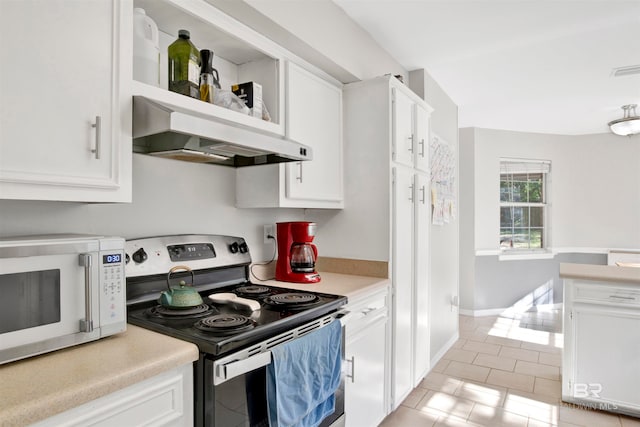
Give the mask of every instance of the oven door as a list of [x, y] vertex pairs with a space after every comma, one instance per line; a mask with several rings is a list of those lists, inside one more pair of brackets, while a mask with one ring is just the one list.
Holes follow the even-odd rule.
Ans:
[[[271, 362], [271, 355], [269, 350], [249, 356], [251, 349], [262, 345], [254, 346], [219, 360], [204, 359], [204, 375], [205, 381], [203, 389], [203, 415], [196, 414], [196, 425], [216, 427], [246, 426], [257, 427], [269, 427], [267, 408], [266, 383], [267, 367]], [[344, 427], [344, 369], [341, 380], [335, 395], [335, 412], [323, 420], [319, 427]], [[344, 329], [343, 327], [342, 342], [342, 357], [344, 360]]]
[[[8, 362], [85, 341], [94, 334], [99, 335], [99, 331], [92, 332], [87, 320], [87, 312], [98, 312], [98, 299], [91, 295], [89, 284], [98, 282], [98, 269], [89, 265], [81, 265], [80, 253], [92, 258], [96, 264], [97, 252], [88, 252], [97, 249], [97, 242], [92, 245], [87, 242], [81, 245], [64, 244], [46, 248], [42, 246], [14, 248], [17, 256], [10, 256], [9, 248], [2, 248], [0, 259], [0, 363]], [[32, 252], [28, 257], [23, 255]]]

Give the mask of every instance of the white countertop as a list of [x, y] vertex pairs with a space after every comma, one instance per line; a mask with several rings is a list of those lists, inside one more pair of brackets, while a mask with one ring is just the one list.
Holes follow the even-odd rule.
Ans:
[[615, 282], [622, 284], [640, 284], [640, 268], [634, 267], [630, 267], [603, 265], [584, 264], [560, 263], [560, 277], [569, 279], [574, 278], [595, 281]]
[[6, 364], [0, 366], [0, 426], [21, 426], [34, 423], [78, 406], [174, 368], [197, 360], [199, 354], [196, 345], [128, 324], [126, 332], [95, 341]]

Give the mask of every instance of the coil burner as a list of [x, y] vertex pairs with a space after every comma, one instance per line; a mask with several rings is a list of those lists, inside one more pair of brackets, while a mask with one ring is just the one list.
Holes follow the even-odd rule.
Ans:
[[173, 309], [160, 305], [154, 306], [147, 310], [146, 314], [151, 317], [170, 319], [185, 319], [207, 317], [217, 313], [217, 310], [206, 304], [202, 304], [189, 308]]
[[255, 326], [255, 322], [249, 318], [245, 316], [237, 314], [219, 314], [202, 319], [195, 323], [194, 327], [202, 331], [212, 333], [219, 335], [228, 335], [233, 334], [251, 329]]
[[267, 296], [272, 292], [270, 288], [266, 286], [256, 285], [245, 285], [234, 289], [234, 292], [240, 296], [247, 297], [263, 297]]
[[296, 293], [282, 293], [269, 296], [264, 299], [265, 304], [285, 310], [297, 310], [310, 307], [320, 303], [320, 298], [313, 294], [300, 292], [300, 293], [294, 292]]

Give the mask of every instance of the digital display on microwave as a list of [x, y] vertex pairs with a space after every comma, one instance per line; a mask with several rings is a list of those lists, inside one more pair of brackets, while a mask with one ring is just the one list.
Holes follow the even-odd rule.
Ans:
[[106, 254], [108, 255], [103, 255], [103, 264], [114, 264], [121, 263], [122, 261], [122, 255], [120, 254]]

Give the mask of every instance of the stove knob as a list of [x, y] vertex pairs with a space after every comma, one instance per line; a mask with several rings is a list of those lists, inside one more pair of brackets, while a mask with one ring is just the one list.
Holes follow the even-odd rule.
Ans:
[[143, 248], [141, 248], [134, 252], [132, 256], [133, 260], [137, 263], [141, 263], [147, 260], [148, 256], [146, 252], [145, 252]]
[[245, 253], [247, 253], [249, 249], [247, 244], [245, 243], [247, 242], [244, 242], [239, 245], [239, 251], [244, 254]]
[[229, 247], [230, 252], [235, 254], [236, 253], [238, 252], [239, 248], [239, 246], [237, 242], [233, 242]]

